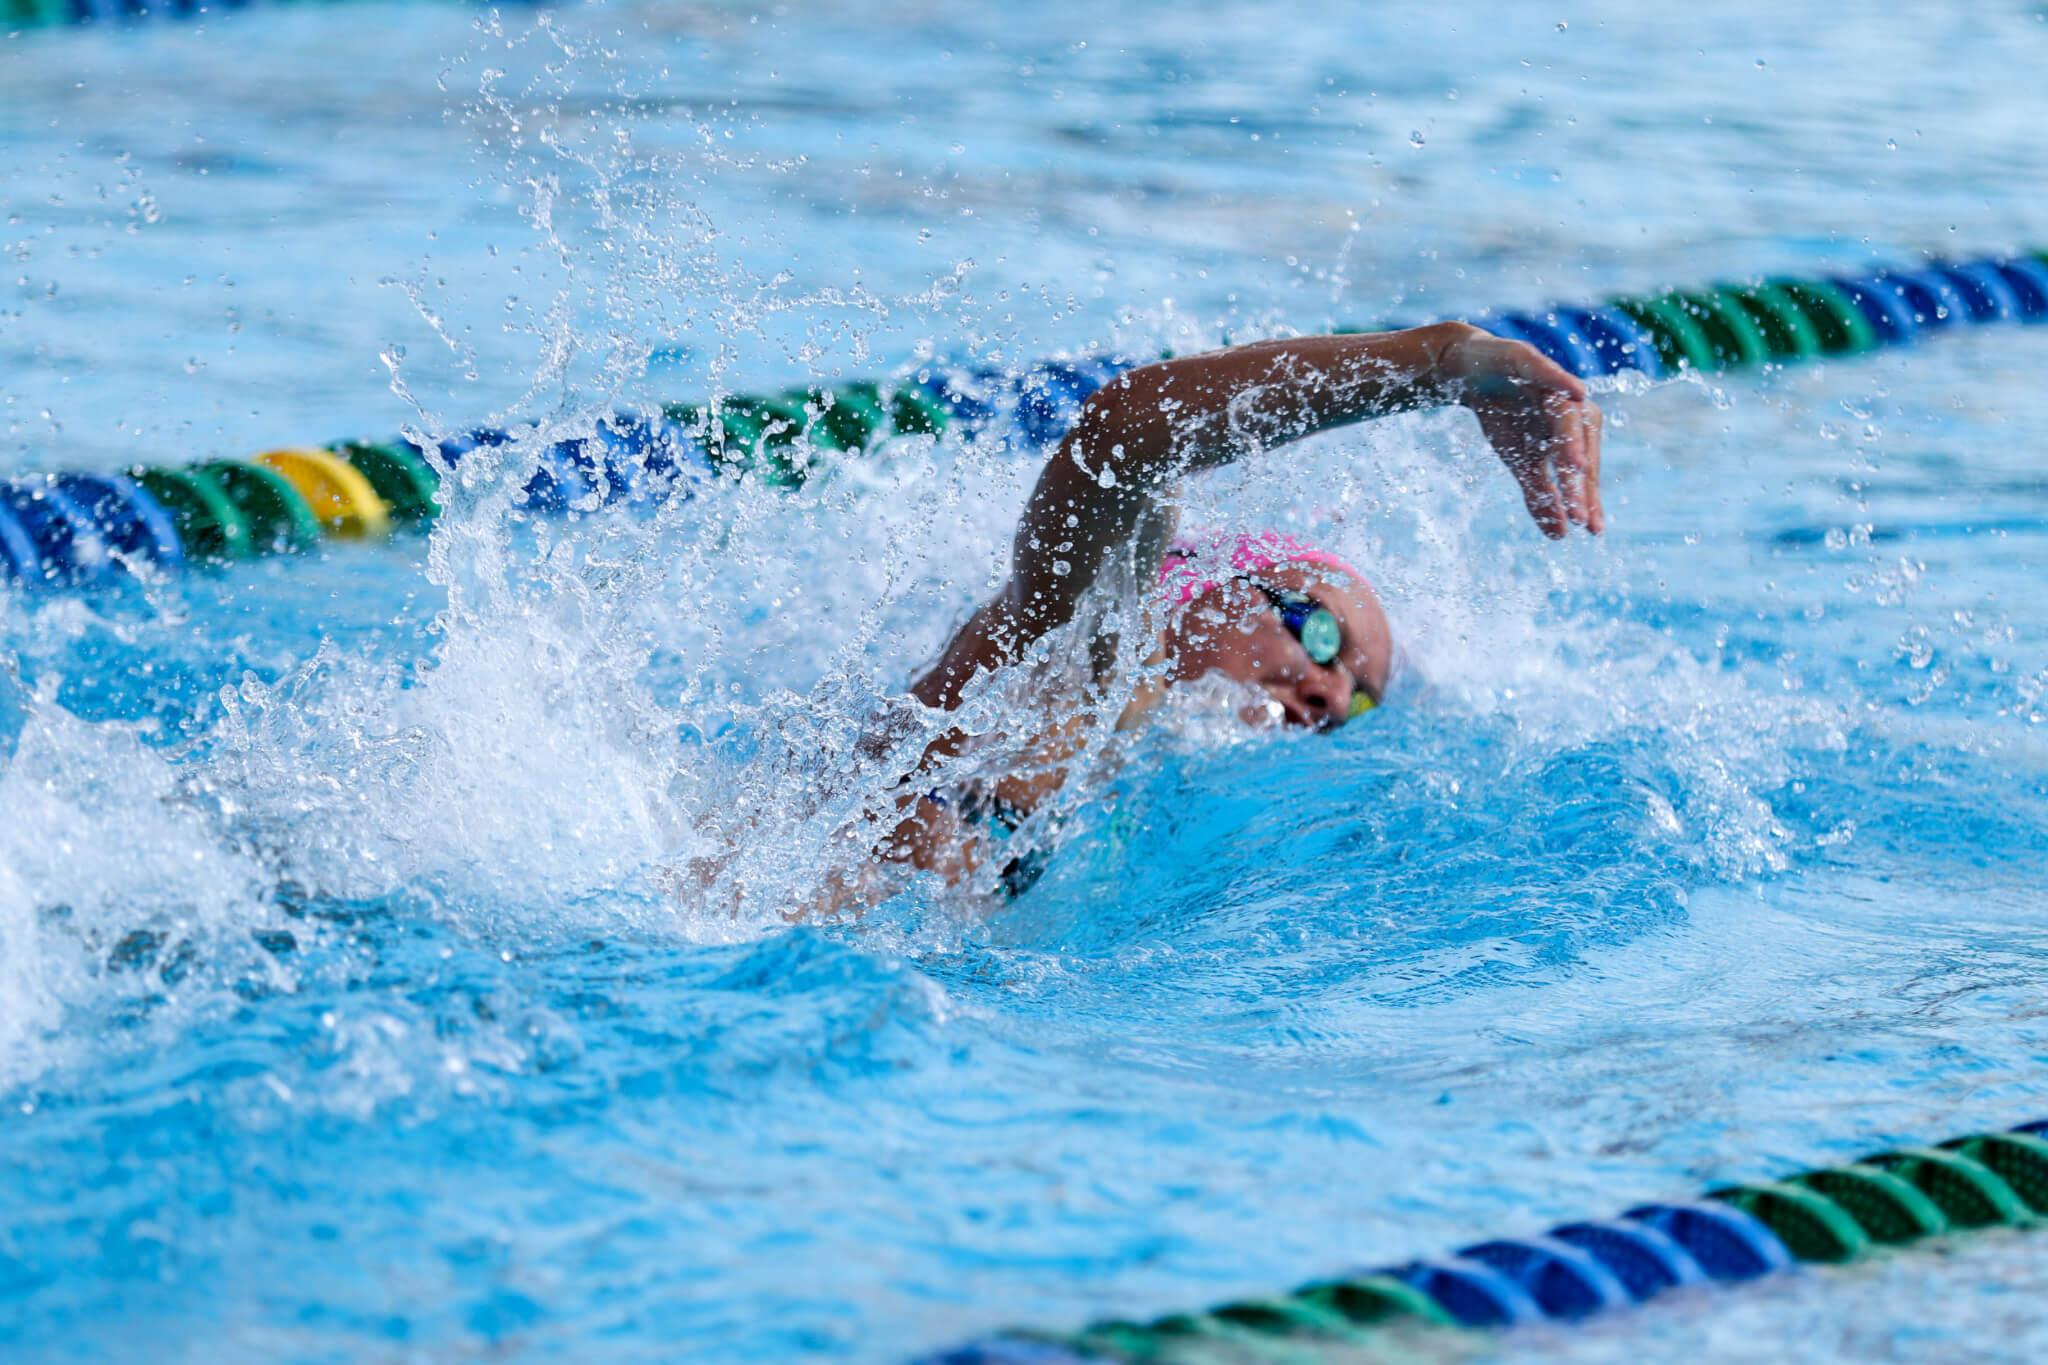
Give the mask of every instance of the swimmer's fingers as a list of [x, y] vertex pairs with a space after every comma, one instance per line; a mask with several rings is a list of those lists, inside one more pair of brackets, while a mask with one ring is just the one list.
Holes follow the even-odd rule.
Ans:
[[1566, 511], [1566, 503], [1548, 460], [1537, 458], [1510, 462], [1509, 466], [1518, 481], [1528, 512], [1539, 528], [1548, 538], [1557, 539], [1567, 534], [1569, 524]]
[[1560, 488], [1559, 473], [1576, 468], [1580, 460], [1578, 435], [1580, 424], [1571, 402], [1554, 393], [1531, 403], [1527, 395], [1517, 394], [1505, 399], [1468, 401], [1490, 444], [1517, 482], [1532, 518], [1545, 535], [1555, 539], [1566, 534], [1571, 523], [1565, 490]]
[[1564, 502], [1564, 510], [1569, 521], [1597, 534], [1600, 515], [1598, 504], [1598, 446], [1601, 420], [1597, 406], [1588, 401], [1563, 406], [1555, 413], [1554, 456], [1555, 473]]
[[1600, 472], [1605, 415], [1597, 405], [1589, 402], [1584, 405], [1584, 433], [1581, 464], [1579, 470], [1582, 486], [1582, 504], [1585, 515], [1582, 523], [1591, 534], [1601, 534], [1604, 530], [1604, 511], [1600, 490]]

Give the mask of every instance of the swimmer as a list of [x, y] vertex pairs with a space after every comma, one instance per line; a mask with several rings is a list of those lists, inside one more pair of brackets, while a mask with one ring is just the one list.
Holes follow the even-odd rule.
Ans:
[[[1581, 381], [1531, 347], [1455, 321], [1394, 332], [1268, 341], [1164, 361], [1128, 371], [1093, 394], [1041, 473], [1015, 531], [1009, 580], [962, 626], [910, 691], [926, 707], [953, 712], [978, 683], [1031, 661], [1036, 646], [1071, 625], [1090, 633], [1076, 695], [1049, 699], [1060, 719], [1003, 771], [962, 785], [947, 776], [976, 742], [959, 730], [940, 736], [896, 791], [893, 830], [871, 845], [873, 859], [938, 873], [956, 884], [994, 864], [1003, 889], [1021, 891], [1043, 859], [996, 846], [1064, 783], [1106, 696], [1120, 699], [1115, 728], [1128, 728], [1174, 687], [1214, 674], [1263, 691], [1265, 715], [1296, 727], [1332, 730], [1383, 702], [1393, 664], [1393, 641], [1385, 612], [1366, 578], [1341, 559], [1277, 531], [1176, 536], [1177, 481], [1336, 427], [1396, 412], [1455, 404], [1469, 408], [1515, 481], [1536, 526], [1552, 539], [1605, 527], [1599, 489], [1602, 417]], [[837, 909], [862, 899], [859, 874], [835, 881]], [[1144, 661], [1121, 693], [1113, 690], [1119, 659]], [[1116, 636], [1140, 622], [1147, 644], [1133, 653]], [[1103, 586], [1141, 597], [1102, 612]]]

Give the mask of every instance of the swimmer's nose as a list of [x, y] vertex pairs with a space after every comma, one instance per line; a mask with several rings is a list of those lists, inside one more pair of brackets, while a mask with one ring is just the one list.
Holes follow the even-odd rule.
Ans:
[[1351, 681], [1345, 673], [1336, 668], [1322, 667], [1316, 669], [1298, 683], [1294, 690], [1296, 705], [1287, 708], [1296, 723], [1318, 728], [1331, 728], [1343, 724], [1349, 714], [1352, 689]]

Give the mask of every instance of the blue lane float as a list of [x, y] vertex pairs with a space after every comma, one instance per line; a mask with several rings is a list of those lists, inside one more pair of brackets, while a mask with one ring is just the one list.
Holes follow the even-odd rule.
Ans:
[[[1612, 372], [1593, 347], [1570, 322], [1562, 321], [1555, 311], [1544, 318], [1525, 313], [1511, 312], [1496, 317], [1484, 316], [1474, 319], [1475, 324], [1504, 338], [1526, 342], [1550, 359], [1574, 374], [1591, 377]], [[1622, 368], [1638, 368], [1631, 362]], [[1632, 361], [1633, 357], [1625, 355], [1622, 359]]]
[[2030, 323], [2048, 322], [2048, 264], [2035, 260], [2016, 258], [1988, 263], [2014, 292], [2020, 320]]
[[1890, 346], [1910, 344], [1919, 330], [1913, 312], [1897, 290], [1884, 288], [1878, 276], [1835, 276], [1829, 281], [1850, 298], [1874, 332], [1880, 344]]
[[28, 580], [79, 585], [106, 579], [112, 568], [105, 541], [91, 514], [56, 481], [45, 479], [17, 479], [0, 486], [0, 498], [33, 544], [34, 568]]
[[1435, 1301], [1457, 1324], [1468, 1327], [1506, 1327], [1539, 1321], [1546, 1315], [1536, 1300], [1522, 1284], [1490, 1264], [1464, 1257], [1454, 1256], [1416, 1261], [1381, 1271], [1416, 1289]]
[[1659, 1203], [1642, 1205], [1628, 1210], [1623, 1216], [1669, 1238], [1686, 1252], [1708, 1277], [1720, 1282], [1740, 1282], [1782, 1271], [1794, 1264], [1790, 1253], [1777, 1236], [1753, 1216], [1729, 1205], [1702, 1201], [1691, 1203]]
[[1633, 370], [1643, 372], [1649, 379], [1659, 380], [1669, 376], [1653, 336], [1641, 323], [1612, 307], [1585, 309], [1559, 308], [1557, 316], [1590, 345], [1600, 367], [1599, 372], [1610, 376]]
[[1560, 1239], [1540, 1236], [1520, 1239], [1496, 1239], [1459, 1249], [1458, 1257], [1487, 1264], [1512, 1279], [1528, 1293], [1545, 1317], [1569, 1321], [1636, 1302], [1619, 1278], [1597, 1257]]
[[33, 581], [41, 575], [40, 559], [33, 537], [5, 500], [0, 500], [0, 568], [8, 579], [23, 582]]
[[1950, 283], [1958, 293], [1971, 321], [1982, 323], [2014, 321], [2022, 317], [2021, 305], [2012, 287], [2002, 272], [1989, 262], [1968, 262], [1956, 265], [1934, 265], [1927, 273]]
[[54, 485], [70, 496], [99, 530], [106, 544], [115, 553], [170, 569], [183, 567], [184, 553], [172, 516], [133, 480], [119, 475], [60, 474], [54, 477]]
[[[687, 495], [718, 472], [703, 444], [680, 424], [627, 411], [601, 419], [593, 436], [554, 441], [541, 452], [537, 468], [520, 489], [518, 501], [531, 510], [556, 514], [590, 510], [603, 504], [656, 502]], [[478, 450], [520, 444], [532, 438], [537, 427], [507, 429], [479, 428], [439, 442], [436, 453], [451, 468]], [[407, 447], [423, 455], [424, 448], [407, 441]]]
[[1877, 277], [1878, 287], [1893, 289], [1906, 304], [1917, 327], [1923, 331], [1938, 331], [1976, 320], [1955, 283], [1934, 269], [1885, 272]]
[[1707, 1274], [1696, 1257], [1671, 1236], [1646, 1223], [1619, 1218], [1565, 1224], [1551, 1230], [1550, 1237], [1581, 1250], [1597, 1259], [1623, 1286], [1632, 1301], [1641, 1302], [1666, 1290], [1706, 1282]]

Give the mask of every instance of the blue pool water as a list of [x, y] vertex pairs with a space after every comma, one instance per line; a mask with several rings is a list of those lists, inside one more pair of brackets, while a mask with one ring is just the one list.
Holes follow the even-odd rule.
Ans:
[[[997, 451], [911, 442], [794, 493], [742, 487], [664, 513], [527, 525], [500, 479], [461, 488], [433, 537], [0, 608], [0, 1327], [10, 1358], [894, 1360], [1005, 1325], [1158, 1313], [1867, 1149], [2048, 1114], [2048, 618], [2045, 329], [1999, 328], [1859, 360], [1612, 392], [1606, 541], [1540, 544], [1464, 418], [1417, 415], [1326, 438], [1192, 489], [1195, 516], [1310, 528], [1370, 565], [1416, 664], [1393, 704], [1333, 738], [1224, 734], [1189, 713], [1115, 754], [1041, 884], [1013, 904], [970, 904], [918, 887], [856, 924], [785, 923], [828, 859], [819, 801], [850, 738], [996, 580], [1031, 467]], [[1629, 5], [1471, 6], [1454, 18], [1205, 5], [981, 7], [898, 3], [806, 7], [607, 5], [504, 14], [374, 5], [254, 11], [205, 24], [0, 39], [0, 464], [11, 471], [243, 453], [294, 442], [532, 417], [567, 432], [609, 407], [897, 368], [926, 353], [1014, 362], [1065, 349], [1166, 346], [2024, 243], [2045, 236], [2038, 4], [1830, 16], [1752, 2], [1653, 20]], [[2043, 1243], [2022, 1236], [1475, 1348], [1522, 1356], [1747, 1358], [1789, 1339], [1822, 1358], [2039, 1357]], [[729, 853], [718, 895], [675, 890], [677, 867]]]

